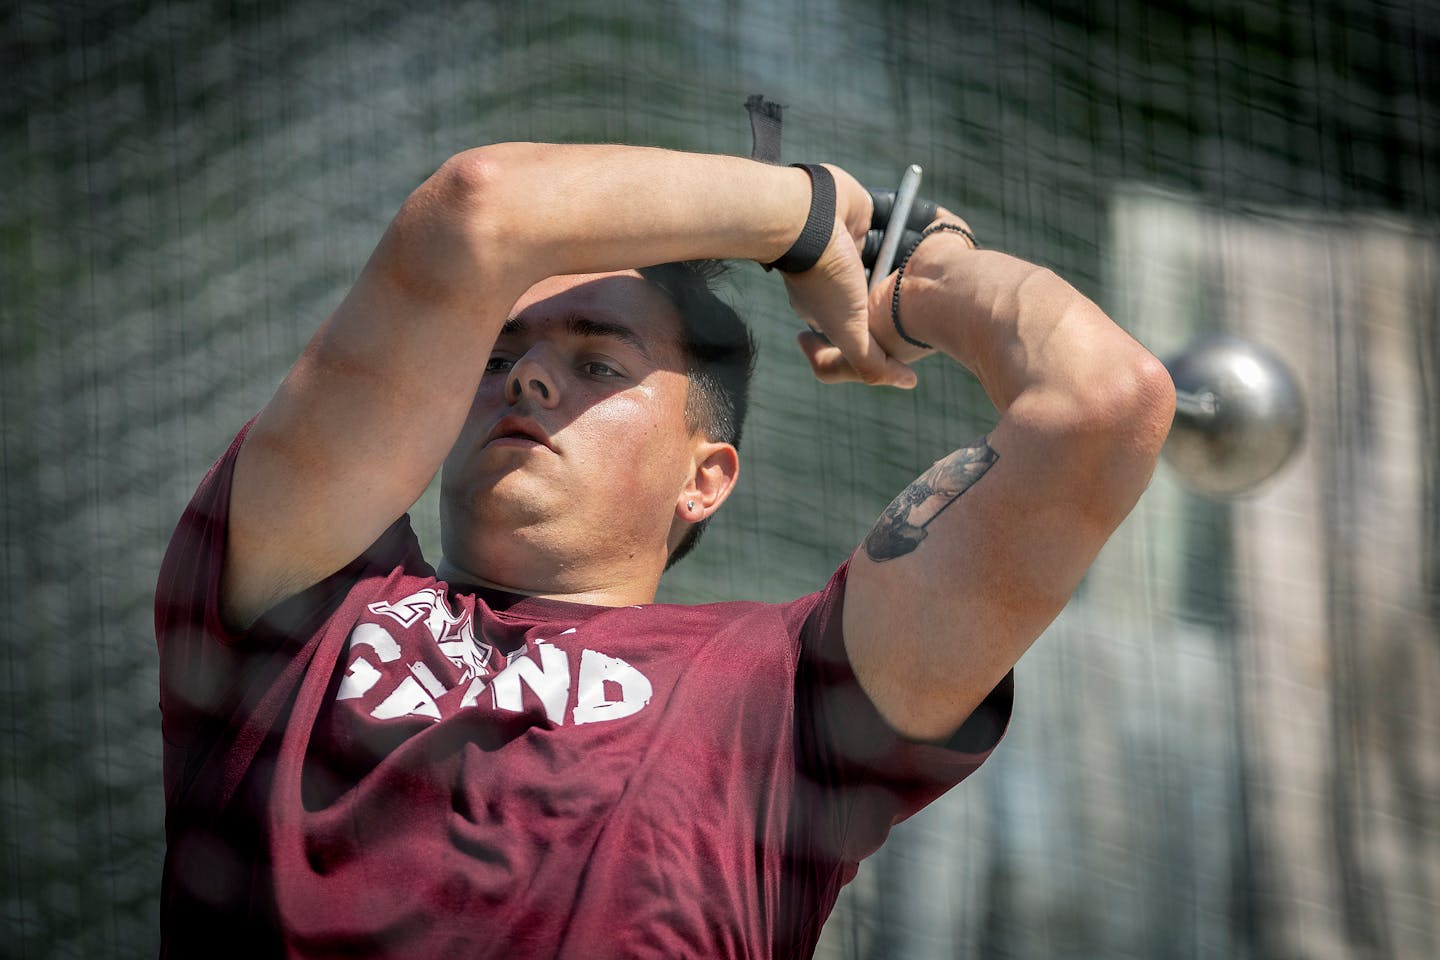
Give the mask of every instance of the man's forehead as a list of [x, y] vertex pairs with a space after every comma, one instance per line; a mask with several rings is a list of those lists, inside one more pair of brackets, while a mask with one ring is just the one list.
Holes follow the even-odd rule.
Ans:
[[550, 314], [561, 315], [574, 312], [580, 307], [620, 314], [641, 313], [674, 313], [674, 306], [665, 294], [647, 281], [635, 269], [610, 273], [557, 276], [540, 281], [523, 294], [511, 310], [512, 316], [541, 319]]
[[678, 342], [680, 327], [678, 312], [667, 295], [633, 270], [610, 273], [551, 277], [536, 284], [517, 301], [506, 324], [506, 332], [521, 332], [539, 325], [565, 324], [572, 332], [595, 335], [619, 335], [624, 340], [631, 336], [652, 342]]

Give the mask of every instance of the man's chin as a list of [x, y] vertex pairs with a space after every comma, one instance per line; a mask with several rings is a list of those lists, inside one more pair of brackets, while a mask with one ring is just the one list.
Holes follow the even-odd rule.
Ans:
[[507, 461], [478, 474], [465, 488], [458, 491], [458, 499], [468, 505], [468, 512], [477, 517], [498, 517], [515, 512], [531, 520], [564, 511], [564, 498], [554, 477], [518, 460], [531, 458], [497, 458]]
[[442, 526], [468, 543], [479, 535], [504, 538], [526, 537], [526, 531], [551, 526], [568, 512], [564, 497], [552, 483], [521, 473], [510, 473], [499, 477], [491, 484], [459, 490], [442, 488], [440, 510]]

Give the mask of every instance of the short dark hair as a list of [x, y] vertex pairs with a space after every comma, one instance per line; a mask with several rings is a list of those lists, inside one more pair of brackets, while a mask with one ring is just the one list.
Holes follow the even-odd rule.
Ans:
[[[738, 449], [748, 408], [749, 387], [755, 359], [755, 344], [748, 327], [735, 311], [714, 292], [714, 283], [728, 271], [728, 265], [718, 260], [692, 260], [640, 268], [641, 277], [665, 293], [676, 307], [681, 320], [681, 346], [685, 359], [689, 384], [685, 413], [686, 425], [712, 441], [729, 443]], [[666, 561], [668, 568], [690, 553], [710, 520], [706, 519], [694, 524]]]

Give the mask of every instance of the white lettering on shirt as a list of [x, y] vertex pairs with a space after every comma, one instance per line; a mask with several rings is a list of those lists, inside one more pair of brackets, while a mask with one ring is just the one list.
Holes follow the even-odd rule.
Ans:
[[[650, 680], [623, 660], [586, 648], [582, 653], [579, 675], [577, 703], [573, 712], [573, 723], [578, 724], [622, 718], [636, 713], [649, 703], [653, 690]], [[606, 694], [607, 682], [619, 689], [619, 699], [609, 699]]]
[[[360, 709], [379, 721], [412, 717], [438, 721], [448, 711], [481, 708], [480, 694], [489, 691], [485, 708], [512, 713], [525, 712], [525, 690], [540, 703], [550, 724], [564, 725], [568, 709], [570, 722], [576, 725], [623, 719], [639, 712], [651, 702], [654, 690], [649, 678], [623, 659], [590, 649], [565, 650], [542, 638], [533, 639], [526, 650], [511, 654], [503, 671], [492, 673], [493, 646], [478, 639], [470, 611], [452, 613], [441, 591], [425, 588], [397, 601], [382, 601], [367, 605], [370, 613], [407, 629], [398, 636], [383, 624], [369, 621], [357, 624], [348, 639], [348, 651], [352, 658], [337, 688], [336, 701], [366, 699]], [[425, 660], [414, 658], [421, 634], [409, 629], [423, 623], [438, 652], [456, 669], [439, 676]], [[451, 690], [464, 687], [459, 699], [444, 699]], [[560, 633], [556, 639], [577, 636], [574, 626]], [[411, 655], [402, 667], [402, 643]], [[573, 657], [579, 656], [577, 672]]]
[[439, 709], [434, 699], [413, 676], [407, 676], [370, 714], [377, 719], [391, 719], [413, 715], [425, 717], [438, 721], [441, 717]]
[[[370, 646], [383, 663], [392, 662], [400, 658], [400, 645], [382, 625], [362, 622], [353, 630], [348, 641], [349, 650], [364, 645]], [[351, 664], [337, 691], [337, 700], [353, 699], [363, 696], [379, 681], [383, 674], [361, 655]]]
[[431, 616], [437, 608], [442, 609], [446, 608], [439, 590], [427, 588], [419, 591], [398, 601], [381, 601], [369, 604], [368, 608], [372, 613], [389, 616], [405, 627], [409, 627], [420, 620]]
[[[570, 683], [570, 666], [565, 652], [543, 641], [537, 641], [534, 651], [512, 658], [506, 668], [494, 677], [491, 683], [495, 708], [512, 712], [522, 712], [521, 683], [528, 685], [544, 705], [548, 720], [557, 725], [563, 724]], [[539, 664], [532, 658], [532, 652], [541, 655]]]

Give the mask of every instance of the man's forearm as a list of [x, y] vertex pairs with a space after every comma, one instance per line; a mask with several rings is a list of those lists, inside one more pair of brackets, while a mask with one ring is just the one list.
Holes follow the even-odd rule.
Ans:
[[1086, 298], [1051, 271], [998, 252], [970, 249], [963, 238], [947, 232], [926, 238], [908, 263], [901, 288], [900, 318], [907, 335], [928, 342], [974, 372], [1002, 417], [995, 438], [1023, 436], [1040, 443], [1053, 466], [1091, 475], [1093, 495], [1106, 514], [1127, 511], [1147, 481], [1173, 414], [1173, 388], [1161, 363]]
[[739, 158], [625, 146], [506, 143], [477, 148], [454, 156], [411, 197], [395, 223], [394, 265], [406, 287], [454, 293], [483, 284], [493, 291], [498, 283], [519, 293], [542, 278], [559, 274], [595, 272], [682, 259], [713, 257], [772, 260], [784, 253], [804, 225], [812, 192], [804, 170], [763, 164]]
[[1002, 415], [1023, 392], [1044, 391], [1083, 402], [1131, 375], [1145, 379], [1163, 375], [1157, 360], [1079, 292], [1052, 271], [999, 252], [970, 249], [964, 238], [943, 232], [926, 239], [908, 263], [902, 286], [899, 317], [907, 334], [927, 342], [973, 371]]
[[870, 196], [852, 176], [832, 166], [833, 204], [815, 203], [809, 172], [733, 157], [624, 146], [509, 143], [481, 147], [456, 155], [411, 195], [386, 232], [360, 283], [411, 313], [437, 308], [447, 324], [494, 334], [507, 308], [532, 284], [554, 275], [601, 272], [697, 258], [776, 260], [788, 251], [810, 222], [830, 237], [811, 268], [784, 276], [790, 301], [800, 318], [825, 333], [858, 375], [873, 383], [913, 384], [913, 374], [890, 356], [869, 331], [863, 271], [855, 239], [862, 238], [871, 220]]

